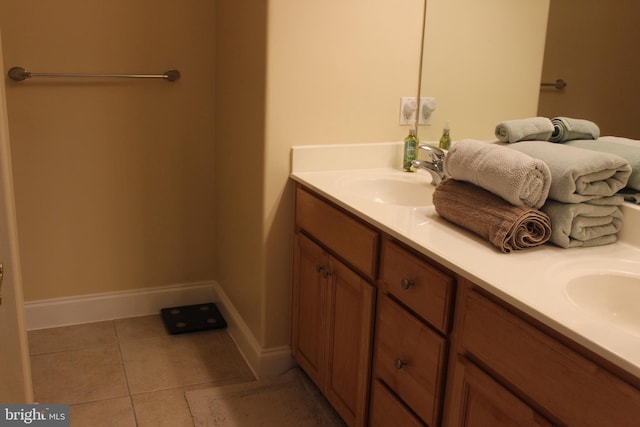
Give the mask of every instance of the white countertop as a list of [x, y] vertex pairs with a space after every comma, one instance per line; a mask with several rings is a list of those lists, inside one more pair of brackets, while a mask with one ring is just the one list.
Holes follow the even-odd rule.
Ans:
[[[535, 248], [504, 254], [484, 239], [439, 217], [432, 206], [402, 206], [378, 203], [345, 190], [344, 182], [358, 175], [369, 176], [411, 177], [424, 182], [426, 198], [431, 196], [430, 175], [422, 172], [408, 174], [400, 171], [402, 143], [364, 144], [292, 147], [291, 177], [380, 229], [473, 282], [634, 375], [640, 379], [640, 332], [595, 315], [574, 303], [566, 293], [564, 283], [575, 276], [592, 273], [619, 272], [640, 276], [640, 247], [620, 240], [616, 243], [599, 247], [562, 249], [549, 244]], [[634, 211], [629, 220], [636, 227], [640, 222], [640, 210]], [[635, 244], [636, 231], [626, 233]], [[640, 301], [635, 301], [636, 305], [640, 311]]]

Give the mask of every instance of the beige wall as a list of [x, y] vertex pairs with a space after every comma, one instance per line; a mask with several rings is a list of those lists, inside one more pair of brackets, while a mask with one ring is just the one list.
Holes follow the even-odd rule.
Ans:
[[640, 80], [637, 75], [640, 68], [640, 56], [638, 52], [640, 4], [637, 0], [618, 0], [611, 2], [596, 0], [560, 0], [552, 2], [549, 17], [549, 24], [543, 71], [543, 80], [552, 82], [559, 78], [564, 79], [568, 84], [564, 90], [545, 89], [540, 94], [539, 114], [550, 117], [565, 116], [588, 119], [598, 123], [602, 135], [616, 135], [640, 139], [640, 122], [637, 118], [637, 105], [640, 94]]
[[417, 94], [420, 39], [424, 9], [423, 0], [405, 0], [401, 2], [384, 0], [330, 0], [319, 2], [302, 2], [294, 0], [271, 0], [269, 4], [269, 16], [266, 142], [264, 187], [265, 261], [268, 285], [265, 297], [265, 340], [268, 345], [288, 341], [288, 320], [291, 235], [293, 220], [291, 186], [287, 184], [290, 146], [296, 145], [370, 142], [399, 140], [405, 136], [408, 128], [398, 126], [400, 97]]
[[[217, 198], [226, 202], [219, 205], [218, 241], [221, 248], [217, 264], [218, 280], [261, 344], [266, 347], [288, 344], [289, 310], [293, 215], [292, 189], [288, 181], [290, 146], [297, 145], [400, 140], [408, 130], [397, 124], [400, 97], [417, 93], [417, 75], [423, 0], [402, 1], [364, 0], [314, 2], [293, 0], [272, 0], [268, 2], [254, 0], [249, 8], [236, 2], [220, 2], [217, 13], [218, 73], [216, 136]], [[241, 186], [228, 177], [241, 179], [242, 197], [237, 200], [231, 199]], [[256, 10], [266, 11], [267, 24], [253, 14]], [[245, 157], [241, 165], [232, 159]], [[243, 110], [244, 116], [229, 113]], [[234, 79], [222, 78], [223, 71]], [[256, 48], [259, 59], [250, 54]], [[266, 49], [265, 54], [260, 54], [258, 47]], [[265, 114], [260, 118], [260, 107]]]
[[215, 279], [213, 260], [215, 256], [213, 177], [213, 106], [214, 2], [206, 0], [175, 1], [155, 0], [92, 2], [81, 0], [63, 0], [52, 2], [19, 2], [0, 0], [0, 26], [3, 32], [4, 70], [19, 64], [34, 72], [160, 73], [171, 67], [179, 68], [184, 78], [177, 82], [151, 81], [90, 81], [34, 80], [17, 83], [7, 80], [6, 87], [13, 153], [19, 233], [24, 277], [24, 291], [26, 301]]
[[440, 137], [443, 126], [447, 120], [451, 121], [451, 135], [454, 140], [466, 138], [493, 139], [496, 124], [504, 120], [528, 117], [536, 115], [548, 12], [549, 0], [428, 0], [421, 95], [435, 97], [437, 104], [432, 126], [421, 126], [419, 130], [420, 140], [434, 140]]
[[[217, 280], [258, 341], [263, 338], [264, 312], [262, 307], [266, 288], [263, 240], [264, 226], [262, 219], [265, 141], [264, 136], [266, 63], [266, 0], [246, 0], [241, 2], [229, 1], [218, 1], [216, 15], [216, 72], [215, 171], [216, 230], [218, 253], [216, 260]], [[288, 310], [288, 306], [281, 306], [280, 310]]]

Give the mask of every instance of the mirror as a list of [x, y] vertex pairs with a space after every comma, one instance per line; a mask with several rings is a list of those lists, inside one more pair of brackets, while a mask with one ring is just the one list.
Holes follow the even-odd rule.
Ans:
[[[640, 140], [640, 120], [636, 117], [637, 103], [640, 98], [640, 57], [637, 46], [640, 39], [640, 26], [636, 22], [640, 12], [640, 2], [635, 0], [521, 0], [427, 0], [420, 81], [420, 96], [434, 97], [437, 103], [431, 126], [418, 126], [419, 138], [424, 141], [438, 141], [446, 121], [451, 121], [451, 134], [453, 141], [467, 138], [493, 140], [495, 125], [504, 120], [530, 117], [533, 110], [538, 115], [550, 118], [560, 116], [588, 119], [599, 125], [602, 136], [611, 135]], [[540, 86], [562, 78], [568, 85], [562, 90]]]
[[446, 121], [450, 122], [452, 139], [474, 138], [479, 139], [495, 139], [494, 132], [496, 124], [504, 120], [527, 117], [537, 108], [549, 5], [549, 0], [427, 0], [426, 8], [420, 84], [421, 97], [435, 97], [436, 106], [431, 126], [418, 126], [419, 138], [424, 141], [439, 140]]
[[[640, 121], [635, 117], [640, 96], [640, 57], [637, 47], [640, 36], [640, 26], [635, 22], [640, 14], [640, 3], [635, 0], [520, 0], [516, 2], [509, 0], [427, 0], [421, 82], [421, 96], [436, 97], [437, 107], [430, 126], [419, 126], [420, 139], [437, 140], [446, 121], [451, 120], [452, 139], [471, 138], [492, 138], [493, 127], [500, 121], [531, 116], [531, 104], [524, 101], [518, 106], [517, 99], [527, 96], [535, 98], [537, 114], [546, 117], [565, 116], [592, 120], [601, 128], [601, 135], [612, 135], [640, 139]], [[562, 78], [568, 85], [559, 91], [553, 87], [539, 87], [542, 82], [552, 83]], [[537, 81], [532, 91], [523, 87], [534, 81], [522, 74], [532, 74]], [[502, 103], [504, 108], [486, 105], [492, 101]]]

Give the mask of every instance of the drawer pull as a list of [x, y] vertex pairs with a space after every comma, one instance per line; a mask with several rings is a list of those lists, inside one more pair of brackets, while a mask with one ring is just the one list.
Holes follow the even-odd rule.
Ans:
[[401, 285], [402, 289], [407, 290], [413, 286], [414, 284], [414, 280], [405, 278], [404, 277], [401, 281]]
[[408, 364], [407, 360], [400, 359], [396, 359], [394, 363], [395, 368], [399, 370], [406, 366]]
[[322, 273], [321, 274], [322, 278], [326, 278], [332, 275], [332, 273], [326, 269], [326, 267], [320, 264], [316, 265], [316, 272]]

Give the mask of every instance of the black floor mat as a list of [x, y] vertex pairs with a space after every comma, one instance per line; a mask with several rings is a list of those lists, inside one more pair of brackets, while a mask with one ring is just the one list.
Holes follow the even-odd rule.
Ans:
[[211, 303], [200, 304], [185, 306], [166, 308], [161, 309], [161, 316], [167, 330], [170, 334], [177, 334], [201, 331], [205, 330], [225, 328], [227, 324], [215, 304]]

